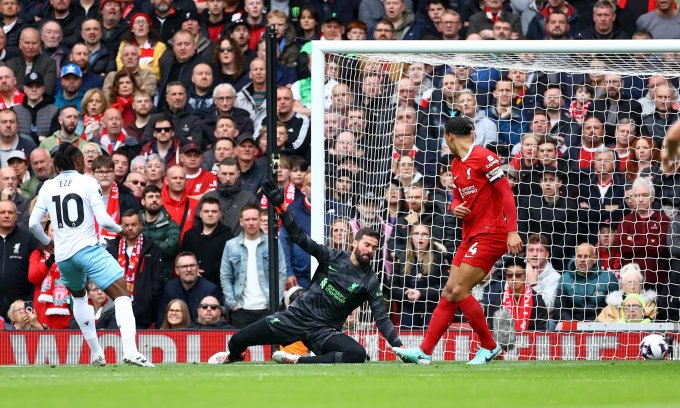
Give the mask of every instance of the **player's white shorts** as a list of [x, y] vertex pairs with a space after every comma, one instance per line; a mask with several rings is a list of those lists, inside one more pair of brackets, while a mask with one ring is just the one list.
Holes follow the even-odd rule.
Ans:
[[61, 277], [66, 287], [74, 291], [82, 290], [85, 286], [86, 280], [89, 277], [100, 289], [104, 290], [110, 286], [115, 281], [123, 276], [123, 269], [108, 251], [103, 246], [97, 245], [83, 248], [70, 258], [64, 261], [57, 263], [61, 274]]

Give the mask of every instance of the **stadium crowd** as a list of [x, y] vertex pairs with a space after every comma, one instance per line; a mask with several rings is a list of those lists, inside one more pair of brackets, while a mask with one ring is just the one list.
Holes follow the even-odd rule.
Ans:
[[[40, 185], [54, 174], [50, 153], [62, 142], [74, 143], [85, 154], [87, 173], [99, 182], [109, 214], [128, 231], [125, 238], [101, 229], [99, 238], [124, 269], [139, 329], [239, 329], [269, 313], [267, 200], [258, 189], [267, 178], [265, 26], [274, 25], [278, 44], [276, 145], [283, 155], [277, 176], [288, 207], [307, 234], [311, 228], [311, 109], [310, 63], [311, 40], [494, 40], [641, 39], [680, 38], [676, 1], [505, 0], [0, 0], [0, 246], [0, 308], [6, 329], [75, 329], [68, 297], [52, 255], [40, 248], [27, 230], [28, 215]], [[449, 207], [455, 186], [441, 132], [449, 117], [466, 116], [475, 122], [476, 142], [497, 152], [517, 196], [519, 231], [527, 248], [524, 259], [503, 260], [477, 293], [491, 323], [500, 309], [509, 312], [517, 330], [552, 330], [559, 321], [630, 322], [680, 320], [680, 201], [680, 163], [663, 161], [666, 131], [677, 121], [680, 108], [677, 77], [600, 74], [603, 62], [593, 55], [590, 74], [465, 66], [434, 66], [418, 61], [400, 68], [347, 56], [329, 56], [326, 66], [324, 130], [327, 183], [325, 194], [327, 244], [350, 251], [353, 233], [366, 226], [378, 229], [383, 237], [377, 265], [396, 324], [404, 330], [426, 327], [439, 298], [461, 230]], [[310, 284], [311, 259], [280, 229], [280, 291]], [[91, 281], [86, 288], [100, 328], [116, 328], [112, 303]], [[50, 235], [53, 226], [47, 219], [44, 230]]]

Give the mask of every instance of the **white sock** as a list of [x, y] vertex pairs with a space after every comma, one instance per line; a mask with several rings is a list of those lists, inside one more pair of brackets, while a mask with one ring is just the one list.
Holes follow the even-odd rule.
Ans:
[[80, 298], [72, 296], [73, 302], [73, 314], [75, 319], [78, 324], [83, 335], [91, 351], [91, 357], [103, 356], [103, 351], [100, 345], [97, 337], [95, 317], [93, 308], [87, 303], [87, 297]]
[[123, 296], [114, 299], [115, 315], [120, 332], [123, 348], [123, 355], [133, 357], [139, 354], [136, 344], [136, 323], [132, 307], [132, 301], [130, 297]]

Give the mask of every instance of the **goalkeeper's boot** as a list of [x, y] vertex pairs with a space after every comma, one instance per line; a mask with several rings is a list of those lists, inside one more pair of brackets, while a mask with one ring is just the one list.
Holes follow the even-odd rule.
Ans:
[[297, 364], [300, 356], [283, 351], [279, 350], [279, 351], [274, 352], [271, 359], [280, 364]]
[[497, 344], [495, 348], [491, 350], [480, 347], [476, 354], [474, 358], [466, 364], [473, 365], [481, 365], [486, 364], [493, 360], [497, 358], [501, 355], [502, 351], [500, 344]]
[[403, 361], [407, 363], [414, 363], [424, 365], [429, 364], [433, 361], [431, 355], [426, 354], [418, 347], [410, 348], [396, 347], [391, 348], [395, 354]]
[[224, 351], [213, 354], [207, 361], [210, 365], [224, 364], [228, 364], [244, 360], [246, 355], [245, 351], [237, 358], [232, 358], [228, 351]]

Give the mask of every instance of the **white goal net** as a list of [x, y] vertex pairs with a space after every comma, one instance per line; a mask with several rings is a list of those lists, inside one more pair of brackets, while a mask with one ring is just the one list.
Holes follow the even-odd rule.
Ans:
[[[459, 223], [450, 209], [453, 192], [450, 164], [452, 159], [442, 137], [448, 118], [465, 115], [475, 123], [475, 142], [498, 154], [516, 197], [519, 229], [526, 251], [519, 257], [504, 256], [473, 294], [479, 300], [500, 342], [508, 345], [507, 359], [572, 359], [637, 358], [639, 340], [650, 331], [674, 337], [680, 304], [680, 163], [663, 163], [665, 134], [679, 116], [680, 43], [658, 41], [589, 41], [385, 42], [315, 42], [312, 58], [313, 125], [313, 236], [317, 241], [347, 249], [353, 233], [365, 226], [377, 229], [383, 238], [374, 264], [393, 320], [408, 345], [419, 345], [437, 303], [461, 236]], [[435, 359], [467, 359], [478, 343], [461, 315], [435, 350]], [[378, 335], [368, 309], [362, 308], [348, 326], [376, 358], [386, 358], [385, 343]]]

